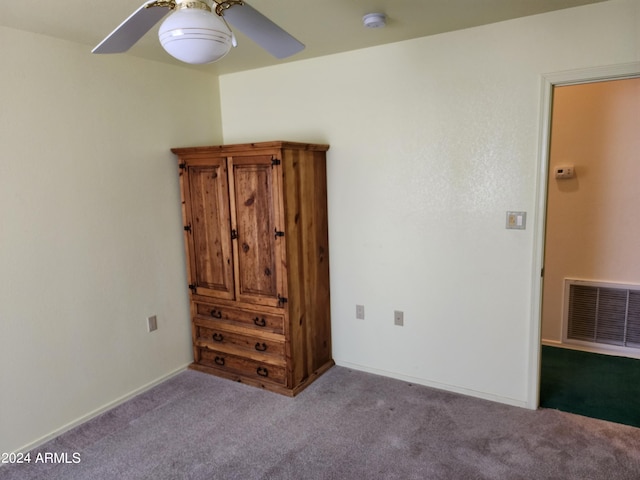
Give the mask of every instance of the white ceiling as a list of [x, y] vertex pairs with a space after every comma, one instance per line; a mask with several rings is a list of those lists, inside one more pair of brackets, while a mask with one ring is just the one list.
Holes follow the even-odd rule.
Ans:
[[[550, 11], [599, 2], [604, 0], [248, 0], [251, 5], [305, 44], [305, 51], [283, 61], [293, 61], [431, 35]], [[143, 3], [143, 0], [5, 0], [0, 11], [0, 25], [47, 35], [87, 45], [88, 52]], [[223, 74], [272, 65], [284, 62], [273, 58], [250, 40], [236, 32], [239, 46], [219, 62], [197, 68]], [[129, 54], [159, 61], [177, 64], [158, 44], [157, 26], [130, 50]], [[362, 15], [374, 12], [384, 12], [388, 19], [387, 27], [374, 29], [362, 27]]]

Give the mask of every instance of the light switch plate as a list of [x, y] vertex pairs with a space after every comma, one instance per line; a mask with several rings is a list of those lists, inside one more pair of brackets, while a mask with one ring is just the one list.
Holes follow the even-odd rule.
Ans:
[[506, 216], [506, 229], [519, 229], [524, 230], [526, 227], [526, 212], [518, 211], [507, 211]]

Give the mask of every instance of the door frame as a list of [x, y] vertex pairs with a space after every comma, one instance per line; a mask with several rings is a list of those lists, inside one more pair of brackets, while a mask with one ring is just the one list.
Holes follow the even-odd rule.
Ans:
[[640, 77], [640, 62], [629, 63], [551, 73], [542, 75], [541, 80], [541, 96], [538, 148], [538, 161], [536, 183], [536, 194], [533, 227], [532, 303], [531, 310], [529, 357], [528, 388], [527, 408], [537, 409], [539, 405], [540, 378], [542, 307], [542, 286], [543, 279], [541, 274], [544, 263], [545, 231], [547, 203], [548, 176], [553, 90], [554, 86], [568, 85]]

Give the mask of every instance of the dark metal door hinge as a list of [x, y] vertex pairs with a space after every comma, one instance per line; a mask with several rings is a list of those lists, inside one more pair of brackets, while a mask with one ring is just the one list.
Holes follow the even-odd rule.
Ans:
[[184, 230], [188, 232], [191, 232], [191, 225], [186, 225], [185, 227], [184, 225]]
[[238, 238], [238, 234], [236, 230], [234, 229], [232, 230], [231, 231], [231, 239], [233, 240]]
[[272, 157], [271, 164], [273, 166], [280, 165], [281, 163], [280, 159], [276, 158], [277, 157]]
[[287, 302], [288, 300], [286, 297], [282, 297], [279, 293], [277, 296], [279, 305], [280, 304], [283, 304]]
[[196, 290], [197, 288], [195, 284], [189, 284], [188, 287], [193, 293], [196, 293]]
[[182, 162], [184, 163], [181, 163], [178, 165], [180, 169], [185, 169], [186, 167], [186, 163]]
[[276, 228], [275, 230], [275, 237], [283, 237], [285, 236], [285, 232], [283, 231], [278, 231]]

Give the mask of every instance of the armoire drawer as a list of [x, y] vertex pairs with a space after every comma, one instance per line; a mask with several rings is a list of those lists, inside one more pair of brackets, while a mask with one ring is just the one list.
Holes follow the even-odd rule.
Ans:
[[195, 314], [200, 317], [214, 320], [220, 322], [228, 322], [250, 327], [262, 331], [266, 331], [284, 335], [284, 317], [280, 315], [276, 315], [248, 310], [195, 301]]
[[199, 347], [205, 347], [250, 357], [256, 359], [263, 359], [268, 356], [270, 363], [278, 363], [284, 365], [285, 361], [285, 350], [284, 337], [266, 332], [262, 335], [251, 335], [247, 334], [242, 331], [234, 331], [223, 323], [210, 321], [194, 320], [195, 338], [195, 344]]
[[279, 366], [257, 361], [247, 358], [205, 348], [198, 348], [199, 352], [199, 363], [206, 366], [228, 373], [263, 381], [276, 383], [282, 385], [286, 385], [286, 370], [284, 366]]

